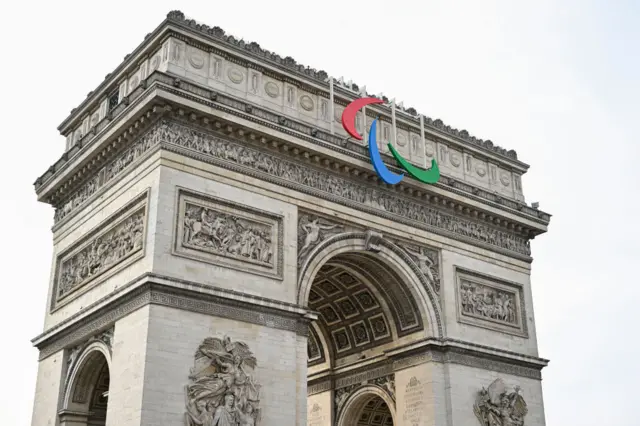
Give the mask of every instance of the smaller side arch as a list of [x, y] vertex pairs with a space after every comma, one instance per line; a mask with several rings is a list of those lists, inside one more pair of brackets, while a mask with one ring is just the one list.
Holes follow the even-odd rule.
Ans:
[[88, 413], [91, 402], [91, 397], [100, 375], [105, 367], [111, 372], [111, 352], [109, 347], [102, 341], [94, 341], [85, 346], [69, 366], [70, 372], [66, 381], [61, 410], [67, 410]]
[[395, 402], [390, 395], [379, 387], [374, 385], [367, 385], [357, 389], [344, 403], [337, 414], [337, 422], [334, 423], [338, 426], [352, 426], [358, 424], [359, 416], [365, 406], [372, 398], [377, 397], [381, 398], [386, 404], [391, 414], [394, 426], [399, 424], [396, 418], [396, 411]]

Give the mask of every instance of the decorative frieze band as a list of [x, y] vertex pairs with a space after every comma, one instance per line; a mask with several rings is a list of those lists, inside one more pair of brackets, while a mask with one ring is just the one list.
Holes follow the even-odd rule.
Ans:
[[338, 175], [329, 173], [236, 143], [228, 141], [204, 131], [197, 130], [193, 127], [163, 119], [159, 124], [148, 131], [130, 148], [102, 169], [97, 177], [84, 184], [55, 214], [58, 221], [77, 208], [117, 175], [161, 141], [169, 149], [173, 147], [187, 149], [181, 152], [215, 164], [334, 201], [350, 207], [371, 212], [380, 216], [449, 236], [453, 236], [464, 241], [505, 250], [528, 258], [530, 251], [528, 239], [523, 236], [498, 229], [487, 224], [458, 217], [398, 195], [392, 192], [357, 183]]
[[163, 120], [158, 128], [160, 133], [159, 137], [169, 150], [171, 147], [182, 148], [179, 152], [189, 155], [189, 153], [197, 154], [196, 158], [233, 170], [318, 196], [357, 209], [364, 210], [389, 219], [406, 223], [416, 227], [465, 240], [474, 243], [480, 243], [520, 254], [528, 257], [530, 253], [528, 240], [524, 237], [500, 230], [487, 225], [451, 215], [400, 196], [388, 191], [368, 186], [346, 179], [339, 175], [329, 173], [267, 153], [258, 150], [173, 121]]
[[147, 210], [149, 190], [147, 190], [113, 215], [105, 220], [83, 238], [57, 256], [51, 309], [54, 309], [78, 296], [78, 295], [144, 256]]

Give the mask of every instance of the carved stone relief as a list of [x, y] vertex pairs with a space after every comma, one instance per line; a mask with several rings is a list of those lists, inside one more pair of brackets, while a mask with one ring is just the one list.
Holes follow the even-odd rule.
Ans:
[[405, 393], [404, 398], [405, 404], [403, 418], [405, 424], [418, 425], [424, 417], [425, 412], [424, 397], [424, 391], [420, 381], [414, 375], [409, 381], [405, 388]]
[[280, 92], [279, 87], [276, 83], [272, 81], [269, 81], [265, 84], [264, 88], [266, 93], [269, 97], [274, 98], [278, 97]]
[[283, 251], [283, 232], [282, 217], [277, 215], [229, 202], [186, 191], [180, 189], [178, 199], [178, 213], [175, 249], [176, 254], [212, 263], [279, 278], [282, 276]]
[[55, 286], [55, 296], [54, 305], [70, 294], [83, 287], [100, 276], [120, 265], [126, 260], [143, 253], [145, 235], [146, 203], [146, 191], [144, 196], [138, 198], [113, 217], [106, 220], [94, 231], [58, 256]]
[[396, 399], [395, 392], [396, 392], [395, 387], [395, 377], [393, 374], [386, 376], [375, 379], [373, 381], [374, 384], [380, 387], [394, 400]]
[[520, 393], [521, 390], [519, 386], [515, 386], [514, 390], [509, 392], [502, 380], [498, 378], [486, 389], [483, 387], [478, 393], [475, 403], [473, 407], [474, 413], [482, 426], [524, 426], [524, 419], [529, 410], [523, 397]]
[[305, 94], [305, 95], [301, 96], [299, 101], [300, 105], [304, 110], [308, 111], [312, 111], [314, 107], [314, 103], [311, 97], [310, 96]]
[[526, 337], [527, 333], [526, 318], [524, 311], [522, 289], [519, 285], [486, 278], [474, 273], [456, 270], [457, 278], [458, 317], [461, 322], [505, 332], [512, 333]]
[[434, 249], [420, 246], [401, 243], [397, 244], [404, 249], [416, 264], [420, 270], [434, 286], [434, 290], [438, 293], [440, 293], [440, 263], [438, 251]]
[[236, 84], [240, 84], [244, 79], [244, 74], [240, 69], [233, 67], [232, 67], [228, 69], [227, 75], [230, 81]]
[[300, 267], [306, 258], [319, 243], [333, 235], [344, 232], [344, 226], [339, 224], [333, 223], [323, 218], [302, 212], [300, 212], [298, 219], [298, 267]]
[[529, 241], [524, 237], [495, 228], [487, 224], [453, 215], [385, 190], [359, 183], [328, 172], [309, 168], [302, 164], [265, 153], [242, 144], [229, 141], [200, 130], [169, 120], [162, 120], [160, 124], [142, 138], [137, 144], [110, 164], [110, 169], [103, 179], [89, 182], [76, 191], [69, 201], [56, 211], [56, 218], [59, 220], [82, 203], [97, 190], [159, 141], [197, 152], [207, 158], [214, 159], [228, 165], [233, 164], [244, 167], [242, 172], [265, 179], [269, 176], [286, 181], [286, 185], [302, 186], [316, 194], [355, 208], [367, 208], [384, 217], [391, 216], [398, 220], [410, 221], [412, 226], [430, 230], [436, 228], [460, 237], [467, 238], [525, 255], [530, 255]]
[[257, 426], [260, 422], [260, 387], [253, 376], [257, 361], [247, 344], [238, 341], [232, 342], [226, 335], [223, 339], [210, 337], [205, 339], [196, 351], [194, 366], [191, 370], [189, 377], [189, 384], [185, 387], [186, 401], [185, 426]]

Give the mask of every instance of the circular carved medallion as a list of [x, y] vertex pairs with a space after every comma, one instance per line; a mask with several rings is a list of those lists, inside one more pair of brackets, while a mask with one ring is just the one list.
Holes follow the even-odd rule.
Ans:
[[425, 147], [425, 154], [429, 157], [433, 157], [435, 153], [434, 147], [430, 144], [426, 144]]
[[398, 133], [397, 136], [396, 141], [397, 139], [397, 144], [400, 146], [404, 146], [407, 144], [407, 140], [403, 133]]
[[227, 74], [230, 80], [235, 83], [238, 84], [242, 82], [244, 78], [244, 75], [239, 69], [235, 68], [230, 68]]
[[264, 87], [266, 92], [269, 97], [276, 98], [279, 94], [279, 88], [277, 84], [273, 82], [270, 81], [266, 83]]
[[153, 71], [157, 69], [159, 65], [160, 60], [159, 56], [154, 56], [151, 60], [150, 66], [150, 70]]
[[450, 156], [450, 161], [453, 166], [456, 167], [460, 166], [461, 162], [461, 158], [457, 153], [453, 152], [452, 152]]
[[189, 61], [192, 66], [197, 69], [201, 69], [204, 65], [204, 57], [200, 54], [198, 52], [194, 52], [189, 56]]
[[96, 113], [94, 113], [91, 119], [91, 124], [92, 126], [98, 123], [99, 119], [99, 115], [96, 111]]
[[136, 76], [132, 78], [130, 82], [130, 90], [138, 86], [139, 80], [138, 76]]
[[300, 105], [304, 110], [309, 111], [313, 110], [314, 106], [314, 103], [311, 97], [307, 95], [302, 95], [304, 96], [301, 96], [299, 101]]
[[486, 174], [486, 170], [481, 164], [477, 165], [475, 169], [476, 169], [477, 174], [481, 177], [484, 177]]
[[501, 183], [505, 186], [508, 187], [510, 183], [510, 178], [506, 173], [502, 173], [504, 174], [501, 174], [500, 179]]

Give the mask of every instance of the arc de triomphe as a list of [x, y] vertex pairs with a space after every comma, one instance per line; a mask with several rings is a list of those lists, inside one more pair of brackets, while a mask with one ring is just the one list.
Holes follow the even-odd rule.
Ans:
[[[525, 203], [520, 178], [529, 168], [512, 152], [395, 104], [370, 105], [356, 116], [356, 128], [363, 133], [378, 116], [378, 141], [390, 140], [403, 157], [420, 168], [437, 158], [442, 177], [432, 186], [407, 177], [395, 186], [380, 182], [369, 159], [366, 142], [350, 139], [339, 123], [344, 106], [365, 94], [360, 88], [226, 34], [173, 12], [77, 107], [58, 129], [67, 139], [65, 153], [34, 183], [39, 200], [55, 207], [54, 255], [44, 332], [32, 341], [41, 353], [32, 425], [97, 426], [357, 425], [544, 426], [541, 371], [548, 362], [538, 356], [531, 292], [529, 240], [546, 231], [551, 216]], [[395, 162], [381, 142], [380, 148], [387, 167], [398, 172]]]

